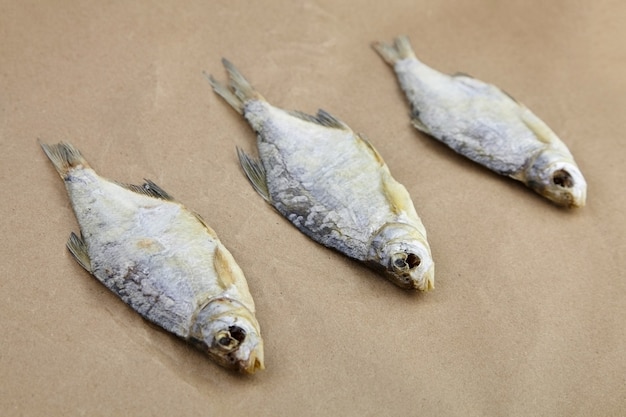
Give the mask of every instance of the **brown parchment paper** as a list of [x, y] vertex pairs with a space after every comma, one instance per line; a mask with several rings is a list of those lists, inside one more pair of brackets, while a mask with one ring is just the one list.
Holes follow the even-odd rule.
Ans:
[[[0, 1], [0, 227], [0, 415], [412, 416], [626, 416], [626, 237], [626, 153], [624, 145], [626, 126], [626, 3], [615, 1], [490, 1], [486, 0], [296, 1]], [[45, 142], [72, 141], [103, 176], [136, 184], [148, 177], [206, 219], [245, 270], [257, 307], [266, 345], [266, 371], [246, 378], [222, 369], [197, 350], [145, 321], [77, 265], [63, 246], [70, 232], [79, 231], [62, 183], [39, 148], [37, 138]], [[225, 80], [220, 57], [230, 58], [273, 105], [312, 113], [322, 107], [367, 136], [387, 162], [395, 178], [407, 187], [427, 228], [436, 264], [436, 290], [427, 294], [407, 294], [364, 267], [309, 240], [256, 195], [238, 167], [235, 146], [254, 154], [254, 134], [243, 120], [211, 91], [202, 70]], [[569, 146], [589, 183], [588, 205], [580, 210], [561, 210], [514, 181], [493, 174], [418, 132], [409, 124], [409, 108], [391, 70], [369, 46], [373, 40], [388, 41], [400, 33], [409, 35], [419, 58], [441, 71], [468, 73], [502, 87], [544, 119]]]

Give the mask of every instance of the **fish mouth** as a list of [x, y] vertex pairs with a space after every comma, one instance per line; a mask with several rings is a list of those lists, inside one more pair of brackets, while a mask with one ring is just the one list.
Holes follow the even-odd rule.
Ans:
[[586, 202], [586, 189], [580, 188], [582, 189], [573, 190], [571, 194], [571, 200], [570, 207], [574, 207], [578, 208], [584, 206]]
[[374, 234], [369, 243], [369, 250], [366, 261], [373, 268], [382, 272], [387, 279], [400, 288], [414, 290], [427, 291], [434, 288], [434, 264], [424, 230], [420, 230], [416, 226], [406, 223], [391, 223], [383, 224]]
[[574, 162], [559, 160], [549, 164], [544, 168], [540, 168], [546, 159], [555, 158], [560, 157], [548, 152], [542, 155], [537, 163], [531, 166], [530, 172], [532, 175], [525, 180], [526, 184], [537, 192], [557, 205], [568, 208], [582, 207], [586, 204], [587, 184], [580, 170]]
[[546, 193], [548, 198], [559, 204], [570, 208], [577, 207], [584, 207], [586, 200], [586, 193], [587, 185], [585, 180], [577, 167], [566, 163], [561, 163], [554, 166], [550, 175], [550, 188]]
[[426, 292], [433, 290], [435, 288], [434, 281], [434, 263], [431, 263], [429, 268], [420, 278], [412, 280], [413, 286], [414, 289]]
[[398, 277], [395, 273], [390, 273], [391, 277], [391, 281], [399, 287], [405, 289], [414, 290], [418, 290], [423, 292], [427, 292], [434, 289], [434, 278], [432, 274], [424, 277], [415, 279], [410, 276]]
[[427, 273], [426, 278], [426, 285], [424, 289], [421, 290], [426, 291], [434, 290], [435, 286], [434, 275], [434, 264], [432, 264], [431, 267]]
[[251, 352], [250, 357], [246, 360], [241, 360], [237, 362], [237, 368], [240, 373], [249, 374], [254, 374], [256, 371], [265, 369], [262, 352]]
[[434, 264], [428, 252], [415, 247], [406, 251], [402, 250], [391, 255], [389, 265], [387, 270], [393, 283], [402, 288], [423, 291], [429, 291], [434, 289]]

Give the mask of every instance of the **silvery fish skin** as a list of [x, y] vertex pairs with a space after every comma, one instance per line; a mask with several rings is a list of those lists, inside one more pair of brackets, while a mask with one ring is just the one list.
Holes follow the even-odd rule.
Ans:
[[248, 373], [264, 368], [263, 342], [255, 315], [255, 307], [243, 273], [228, 250], [224, 247], [212, 229], [196, 214], [190, 211], [149, 180], [141, 186], [119, 184], [100, 177], [88, 164], [77, 149], [67, 142], [54, 145], [40, 144], [64, 181], [81, 230], [81, 237], [71, 234], [67, 246], [78, 263], [145, 318], [197, 346], [221, 365]]
[[394, 283], [402, 288], [428, 290], [434, 287], [434, 265], [424, 226], [417, 214], [407, 190], [393, 178], [381, 157], [368, 141], [354, 132], [345, 124], [322, 110], [315, 116], [293, 111], [286, 111], [270, 105], [228, 61], [222, 60], [230, 76], [230, 89], [209, 77], [214, 90], [245, 118], [257, 134], [257, 144], [260, 161], [255, 160], [239, 150], [239, 158], [244, 171], [258, 193], [301, 231], [314, 240], [382, 271]]
[[373, 47], [395, 70], [401, 87], [404, 91], [412, 107], [412, 120], [417, 129], [436, 138], [457, 152], [500, 174], [519, 180], [538, 193], [559, 205], [569, 207], [583, 207], [586, 199], [587, 184], [567, 147], [548, 126], [526, 107], [498, 88], [463, 74], [447, 75], [428, 67], [416, 58], [408, 39], [402, 36], [395, 39], [394, 44], [374, 43]]

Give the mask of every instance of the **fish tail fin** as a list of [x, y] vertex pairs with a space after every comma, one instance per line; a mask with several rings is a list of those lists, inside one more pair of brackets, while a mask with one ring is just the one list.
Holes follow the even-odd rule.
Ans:
[[230, 81], [228, 86], [224, 85], [205, 73], [214, 91], [236, 110], [241, 114], [243, 113], [243, 108], [246, 101], [251, 100], [264, 100], [260, 93], [255, 90], [249, 82], [238, 70], [231, 62], [224, 58], [223, 57], [222, 62], [228, 73]]
[[387, 63], [393, 66], [397, 61], [408, 58], [416, 58], [416, 57], [407, 36], [402, 35], [395, 38], [392, 45], [381, 42], [376, 42], [372, 43], [372, 47], [376, 50]]
[[85, 168], [89, 168], [89, 165], [83, 157], [78, 149], [71, 144], [62, 142], [57, 144], [50, 145], [39, 142], [39, 143], [46, 155], [50, 160], [61, 177], [66, 178], [69, 171], [74, 168], [80, 167]]

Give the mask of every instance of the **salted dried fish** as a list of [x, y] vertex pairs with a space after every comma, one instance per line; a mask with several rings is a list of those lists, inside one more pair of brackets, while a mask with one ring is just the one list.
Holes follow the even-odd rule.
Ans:
[[230, 62], [222, 60], [230, 76], [230, 89], [209, 77], [214, 90], [245, 118], [257, 134], [257, 142], [260, 162], [238, 150], [240, 162], [249, 180], [260, 195], [301, 231], [317, 242], [383, 271], [390, 280], [400, 287], [423, 290], [432, 289], [434, 282], [434, 265], [424, 226], [417, 214], [407, 190], [393, 178], [382, 158], [369, 142], [354, 132], [344, 123], [322, 110], [315, 116], [293, 111], [285, 111], [269, 104], [250, 84]]
[[498, 173], [518, 180], [558, 205], [579, 207], [585, 205], [587, 184], [567, 147], [548, 126], [526, 107], [498, 88], [463, 74], [446, 75], [427, 66], [417, 59], [406, 36], [395, 38], [394, 44], [374, 43], [373, 47], [395, 70], [401, 87], [404, 91], [412, 107], [411, 119], [417, 129], [439, 140], [457, 152]]
[[255, 307], [243, 273], [228, 250], [224, 247], [212, 229], [196, 213], [189, 211], [150, 180], [141, 186], [120, 184], [100, 177], [88, 164], [77, 149], [67, 142], [54, 145], [41, 144], [42, 148], [64, 181], [81, 230], [81, 237], [72, 233], [67, 245], [78, 263], [145, 318], [184, 339], [196, 345], [221, 365], [248, 373], [263, 369], [263, 343], [258, 322], [255, 317]]

